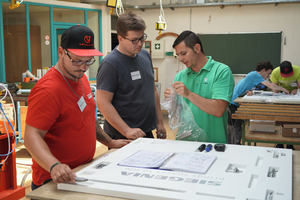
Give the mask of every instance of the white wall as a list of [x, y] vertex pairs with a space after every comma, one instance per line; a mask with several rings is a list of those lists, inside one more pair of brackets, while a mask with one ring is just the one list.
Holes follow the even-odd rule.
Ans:
[[[173, 32], [179, 34], [185, 30], [191, 30], [197, 33], [209, 34], [214, 33], [247, 32], [263, 32], [282, 31], [283, 41], [285, 37], [286, 44], [282, 44], [281, 60], [289, 60], [296, 65], [300, 65], [300, 57], [298, 51], [300, 44], [300, 3], [279, 3], [276, 7], [275, 4], [243, 5], [239, 7], [235, 5], [231, 6], [226, 6], [222, 9], [218, 6], [211, 6], [187, 8], [175, 8], [174, 11], [168, 8], [164, 8], [165, 17], [167, 24], [167, 30], [164, 32]], [[109, 8], [104, 6], [74, 3], [50, 0], [45, 0], [43, 3], [98, 9], [102, 9], [102, 20], [103, 52], [104, 56], [111, 51], [111, 33]], [[169, 86], [173, 76], [180, 70], [186, 68], [175, 59], [171, 57], [167, 57], [163, 59], [153, 59], [153, 63], [154, 67], [158, 67], [158, 79], [161, 84], [161, 100], [163, 97], [163, 91]], [[148, 34], [148, 40], [155, 42], [155, 38], [158, 36], [158, 32], [155, 28], [155, 22], [158, 21], [159, 14], [159, 9], [146, 9], [144, 12], [140, 10], [132, 10], [143, 17], [147, 25], [146, 33]], [[169, 36], [162, 38], [165, 42], [165, 51], [173, 51], [172, 47], [175, 37]], [[236, 75], [235, 78], [236, 83], [245, 75]], [[169, 3], [170, 1], [163, 0], [163, 4]], [[28, 0], [32, 2], [41, 2], [38, 0]], [[134, 0], [131, 0], [127, 2], [132, 5]], [[122, 2], [126, 5], [126, 0]], [[256, 66], [252, 66], [254, 71]]]
[[[240, 7], [236, 6], [227, 6], [222, 9], [218, 6], [186, 8], [177, 8], [173, 11], [168, 8], [164, 8], [165, 17], [167, 24], [167, 30], [163, 32], [173, 32], [179, 34], [185, 30], [191, 30], [197, 33], [209, 34], [214, 33], [245, 32], [263, 32], [282, 31], [283, 38], [286, 37], [286, 44], [282, 44], [281, 60], [289, 60], [296, 65], [300, 65], [300, 58], [298, 49], [300, 45], [300, 3], [281, 3], [276, 6], [274, 4], [244, 5]], [[147, 25], [146, 33], [148, 34], [148, 40], [155, 41], [155, 39], [158, 35], [158, 31], [154, 28], [159, 16], [159, 9], [146, 9], [144, 12], [139, 10], [134, 10], [132, 11], [142, 16]], [[159, 82], [161, 82], [161, 87], [162, 93], [168, 85], [164, 83], [165, 77], [171, 74], [178, 69], [177, 65], [174, 62], [174, 71], [170, 72], [170, 68], [166, 66], [169, 56], [164, 59], [153, 59], [154, 67], [158, 67]], [[172, 51], [172, 45], [175, 38], [170, 36], [161, 38], [165, 40], [166, 51]], [[236, 82], [240, 80], [241, 76], [236, 76]], [[254, 71], [257, 66], [253, 66]]]

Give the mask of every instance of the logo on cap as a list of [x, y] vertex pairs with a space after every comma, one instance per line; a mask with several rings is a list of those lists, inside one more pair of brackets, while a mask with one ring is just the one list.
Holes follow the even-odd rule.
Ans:
[[84, 36], [83, 40], [84, 40], [85, 43], [79, 43], [80, 46], [84, 46], [89, 47], [87, 46], [93, 47], [93, 44], [90, 44], [91, 40], [91, 36]]
[[280, 65], [280, 73], [282, 77], [289, 77], [293, 75], [294, 75], [294, 73], [292, 65], [289, 61], [283, 61]]
[[91, 36], [86, 36], [85, 35], [84, 40], [86, 43], [90, 43], [91, 41]]

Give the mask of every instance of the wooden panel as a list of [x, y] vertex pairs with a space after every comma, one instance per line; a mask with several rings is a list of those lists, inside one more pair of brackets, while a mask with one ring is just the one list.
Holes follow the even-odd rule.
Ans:
[[255, 103], [242, 103], [242, 106], [245, 107], [265, 107], [280, 108], [290, 109], [288, 108], [296, 109], [294, 108], [299, 109], [300, 109], [300, 105], [295, 105], [279, 104], [268, 104], [262, 103], [264, 104], [260, 103], [261, 104]]
[[270, 120], [286, 122], [300, 122], [300, 105], [277, 104], [276, 105], [272, 104], [268, 104], [260, 103], [262, 104], [254, 103], [241, 103], [236, 112], [232, 116], [233, 119], [247, 119], [266, 120]]
[[[276, 116], [279, 114], [277, 113], [270, 113], [266, 114], [263, 112], [253, 112], [249, 111], [245, 112], [241, 111], [236, 111], [235, 114], [245, 114], [252, 115], [250, 114], [255, 115], [263, 115], [272, 116]], [[282, 113], [279, 115], [284, 116], [299, 117], [300, 117], [300, 114], [283, 113]]]
[[278, 121], [287, 122], [300, 122], [300, 118], [298, 117], [282, 116], [277, 116], [265, 115], [243, 114], [233, 114], [232, 117], [234, 119], [247, 119], [264, 120]]
[[36, 77], [37, 75], [37, 69], [42, 69], [42, 60], [41, 39], [40, 26], [30, 26], [30, 34], [31, 52], [31, 71]]
[[277, 114], [286, 113], [291, 113], [289, 114], [295, 113], [299, 113], [299, 111], [297, 110], [293, 110], [277, 109], [261, 109], [263, 108], [259, 109], [260, 108], [255, 109], [239, 108], [238, 111], [250, 111], [260, 113], [279, 113]]
[[[5, 62], [6, 78], [6, 82], [22, 82], [22, 73], [28, 69], [27, 49], [26, 30], [26, 25], [9, 25], [4, 27], [4, 31], [10, 34], [6, 34], [4, 39], [5, 53]], [[41, 53], [41, 44], [40, 27], [31, 25], [30, 28], [31, 52], [31, 60], [32, 70], [33, 74], [36, 74], [36, 68], [42, 68]]]
[[28, 107], [26, 106], [20, 106], [20, 114], [21, 128], [22, 138], [24, 139], [25, 128], [25, 124], [27, 113], [27, 111]]
[[239, 103], [254, 103], [268, 105], [278, 105], [276, 104], [280, 105], [287, 104], [287, 106], [295, 105], [299, 105], [300, 103], [300, 101], [298, 100], [293, 101], [289, 100], [290, 101], [285, 101], [281, 100], [280, 102], [273, 101], [275, 102], [265, 102], [259, 99], [260, 100], [256, 99], [257, 100], [251, 99], [244, 99], [243, 97], [239, 97], [234, 100], [234, 102], [241, 104]]

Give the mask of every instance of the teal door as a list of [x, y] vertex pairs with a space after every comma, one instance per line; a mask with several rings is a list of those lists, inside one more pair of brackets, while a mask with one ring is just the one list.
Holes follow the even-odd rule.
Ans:
[[[56, 42], [53, 42], [52, 51], [52, 65], [55, 65], [57, 63], [58, 59], [58, 48], [60, 45], [61, 37], [63, 32], [67, 29], [73, 26], [78, 25], [78, 24], [67, 23], [63, 24], [59, 23], [61, 24], [54, 24], [53, 27], [53, 36], [52, 41], [54, 41]], [[85, 24], [81, 24], [79, 25], [85, 26]]]

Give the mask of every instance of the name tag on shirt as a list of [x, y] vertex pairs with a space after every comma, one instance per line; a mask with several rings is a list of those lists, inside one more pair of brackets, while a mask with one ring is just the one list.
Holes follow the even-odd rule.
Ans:
[[87, 104], [86, 103], [82, 95], [81, 97], [77, 103], [82, 113], [85, 108]]
[[290, 86], [293, 87], [297, 87], [297, 83], [291, 83]]
[[133, 71], [135, 72], [131, 72], [131, 74], [132, 80], [136, 80], [141, 79], [140, 71]]

